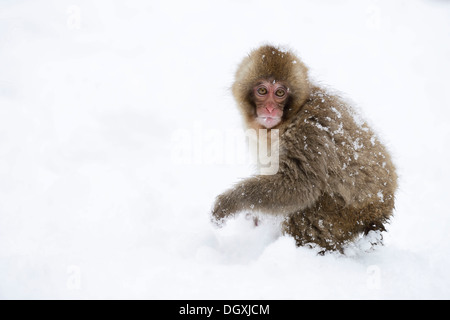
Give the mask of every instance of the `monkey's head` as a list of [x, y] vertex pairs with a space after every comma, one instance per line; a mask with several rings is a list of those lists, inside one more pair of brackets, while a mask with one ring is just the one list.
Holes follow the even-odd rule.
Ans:
[[255, 128], [267, 128], [265, 129], [277, 128], [290, 119], [291, 116], [297, 113], [306, 100], [309, 94], [308, 68], [293, 53], [270, 45], [265, 45], [251, 52], [242, 62], [238, 68], [235, 77], [235, 82], [232, 88], [233, 94], [248, 126]]

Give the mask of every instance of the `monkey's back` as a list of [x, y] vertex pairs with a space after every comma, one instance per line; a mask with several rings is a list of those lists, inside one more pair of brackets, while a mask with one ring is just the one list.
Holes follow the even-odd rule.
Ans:
[[328, 250], [340, 250], [342, 245], [362, 232], [366, 233], [372, 230], [384, 230], [384, 225], [392, 215], [394, 206], [394, 194], [397, 187], [397, 175], [389, 154], [378, 138], [364, 120], [346, 103], [339, 97], [318, 87], [313, 87], [309, 98], [282, 135], [281, 161], [296, 163], [301, 171], [308, 172], [307, 176], [316, 182], [313, 187], [320, 188], [321, 196], [309, 206], [293, 213], [286, 218], [283, 229], [297, 240], [298, 245], [304, 245], [308, 243], [315, 243]]

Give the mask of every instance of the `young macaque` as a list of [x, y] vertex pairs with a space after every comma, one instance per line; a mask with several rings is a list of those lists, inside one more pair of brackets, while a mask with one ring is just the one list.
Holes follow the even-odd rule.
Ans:
[[342, 252], [344, 246], [362, 233], [366, 234], [372, 231], [385, 231], [384, 225], [393, 214], [395, 193], [397, 186], [397, 175], [389, 154], [378, 138], [371, 129], [341, 97], [310, 81], [307, 67], [291, 52], [267, 45], [251, 52], [240, 65], [236, 73], [232, 91], [247, 128], [262, 129], [279, 130], [279, 158], [278, 171], [268, 175], [255, 175], [236, 184], [233, 188], [218, 196], [212, 211], [213, 218], [219, 225], [226, 219], [240, 212], [283, 216], [282, 231], [292, 236], [299, 246], [309, 245], [332, 251], [337, 250]]

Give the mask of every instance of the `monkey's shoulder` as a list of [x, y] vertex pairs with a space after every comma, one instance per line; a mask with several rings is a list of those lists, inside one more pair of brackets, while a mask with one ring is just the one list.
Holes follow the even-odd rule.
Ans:
[[304, 134], [306, 133], [318, 135], [322, 133], [326, 133], [329, 135], [342, 135], [347, 131], [353, 130], [355, 125], [354, 117], [352, 117], [351, 107], [344, 102], [337, 96], [330, 95], [324, 92], [314, 92], [291, 121], [286, 130], [286, 136], [294, 136], [297, 134]]
[[324, 91], [316, 91], [311, 94], [309, 99], [303, 106], [282, 135], [282, 140], [285, 140], [287, 146], [295, 145], [300, 146], [307, 152], [309, 149], [318, 150], [326, 145], [326, 154], [332, 151], [340, 154], [342, 158], [357, 158], [364, 153], [373, 154], [377, 153], [387, 154], [378, 137], [352, 105], [342, 99], [337, 95], [330, 94]]

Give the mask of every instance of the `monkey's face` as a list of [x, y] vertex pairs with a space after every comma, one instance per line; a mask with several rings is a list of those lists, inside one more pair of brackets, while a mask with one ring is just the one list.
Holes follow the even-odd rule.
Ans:
[[282, 121], [283, 112], [288, 96], [289, 92], [288, 88], [281, 83], [274, 81], [269, 81], [265, 80], [259, 82], [253, 89], [253, 95], [256, 111], [255, 119], [258, 124], [268, 129], [275, 127]]

